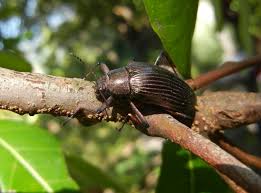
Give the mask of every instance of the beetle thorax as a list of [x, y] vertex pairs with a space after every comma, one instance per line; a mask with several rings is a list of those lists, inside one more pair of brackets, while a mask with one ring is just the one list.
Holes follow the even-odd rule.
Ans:
[[108, 81], [107, 88], [111, 94], [111, 95], [118, 96], [126, 96], [130, 94], [129, 77], [127, 70], [124, 68], [118, 68], [120, 69], [113, 70], [108, 73], [109, 80]]

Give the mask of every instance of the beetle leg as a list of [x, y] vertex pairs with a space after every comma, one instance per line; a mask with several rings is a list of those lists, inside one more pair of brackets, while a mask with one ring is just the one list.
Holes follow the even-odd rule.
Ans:
[[100, 113], [104, 111], [105, 109], [106, 111], [106, 108], [110, 107], [113, 101], [113, 97], [111, 96], [108, 98], [107, 98], [97, 110], [96, 113]]
[[179, 117], [185, 118], [186, 119], [190, 119], [191, 121], [192, 117], [182, 113], [178, 112], [174, 112], [172, 113]]
[[66, 118], [66, 119], [62, 124], [62, 126], [65, 126], [68, 122], [74, 118], [75, 118], [76, 115], [84, 111], [86, 109], [84, 107], [80, 106], [78, 106], [74, 112], [73, 114], [72, 112], [72, 115]]
[[183, 113], [177, 112], [173, 112], [174, 118], [175, 118], [184, 124], [190, 127], [193, 121], [193, 118], [192, 117], [187, 115]]
[[161, 51], [161, 52], [157, 58], [155, 62], [155, 65], [159, 66], [170, 71], [178, 76], [178, 73], [176, 67], [174, 63], [170, 58], [168, 54], [164, 51]]
[[130, 101], [130, 105], [132, 110], [135, 114], [136, 116], [139, 120], [142, 128], [146, 128], [150, 126], [149, 125], [145, 118], [142, 114], [137, 108], [134, 104], [134, 103]]
[[161, 51], [155, 62], [155, 65], [162, 66], [174, 66], [172, 65], [176, 66], [175, 65], [168, 55], [165, 51]]
[[124, 125], [129, 121], [131, 114], [129, 114], [125, 116], [123, 123], [120, 128], [116, 128], [119, 132], [123, 129]]

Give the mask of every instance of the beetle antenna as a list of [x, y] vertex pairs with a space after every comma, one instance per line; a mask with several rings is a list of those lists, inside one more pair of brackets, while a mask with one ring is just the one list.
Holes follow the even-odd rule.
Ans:
[[81, 63], [85, 65], [87, 64], [80, 58], [80, 57], [76, 55], [72, 52], [69, 54], [71, 55]]
[[[95, 72], [94, 74], [94, 69], [95, 69], [97, 65], [95, 65], [95, 66], [91, 68], [91, 69], [86, 75], [84, 78], [86, 81], [90, 74], [92, 74], [96, 80], [97, 78]], [[71, 55], [82, 64], [85, 66], [87, 66], [87, 62], [86, 64], [80, 57], [76, 55], [72, 52], [69, 54]]]

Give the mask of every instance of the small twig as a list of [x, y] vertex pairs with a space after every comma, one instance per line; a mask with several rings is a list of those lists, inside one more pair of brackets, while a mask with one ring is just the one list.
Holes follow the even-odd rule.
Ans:
[[224, 175], [221, 173], [217, 171], [217, 172], [220, 176], [229, 186], [235, 193], [250, 193], [244, 189], [240, 186], [237, 185], [235, 181], [231, 180], [230, 178], [225, 175]]
[[243, 69], [250, 67], [250, 66], [259, 65], [261, 64], [261, 55], [258, 55], [251, 58], [246, 59], [238, 62], [231, 62], [233, 61], [226, 62], [223, 64], [221, 68], [211, 71], [199, 76], [198, 77], [194, 79], [190, 79], [186, 81], [194, 91], [200, 88], [204, 87], [209, 84], [219, 79], [234, 73], [238, 72]]
[[215, 143], [228, 152], [237, 158], [245, 164], [251, 166], [258, 168], [261, 168], [261, 158], [258, 157], [245, 152], [240, 149], [235, 145], [220, 132], [216, 132], [214, 133], [209, 135], [210, 139]]

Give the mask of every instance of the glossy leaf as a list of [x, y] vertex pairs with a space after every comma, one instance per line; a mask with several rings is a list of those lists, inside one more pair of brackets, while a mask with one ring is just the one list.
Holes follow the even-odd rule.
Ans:
[[81, 188], [83, 190], [87, 190], [85, 191], [92, 190], [103, 190], [106, 188], [110, 188], [115, 190], [115, 191], [123, 193], [126, 192], [123, 187], [122, 187], [116, 182], [119, 180], [112, 178], [114, 177], [110, 176], [97, 167], [79, 157], [74, 156], [70, 155], [66, 155], [66, 161], [68, 165], [69, 169], [70, 172], [72, 176], [77, 182]]
[[239, 0], [239, 35], [241, 43], [243, 47], [249, 55], [253, 54], [253, 49], [254, 51], [253, 44], [250, 33], [249, 34], [250, 18], [250, 11], [251, 13], [250, 7], [248, 1], [244, 0]]
[[165, 1], [157, 0], [144, 0], [145, 7], [151, 24], [153, 29], [158, 35], [162, 42], [165, 49], [168, 53], [176, 65], [179, 71], [184, 77], [188, 78], [190, 75], [190, 64], [191, 44], [196, 18], [197, 9], [198, 5], [198, 0], [181, 1], [179, 0], [163, 0]]
[[32, 68], [29, 62], [23, 57], [17, 53], [10, 51], [0, 51], [0, 67], [6, 68], [18, 71], [29, 72], [33, 69]]
[[215, 12], [216, 24], [216, 28], [219, 32], [220, 31], [223, 29], [224, 24], [223, 9], [223, 2], [219, 0], [214, 0], [210, 1], [212, 2]]
[[73, 192], [77, 191], [77, 186], [68, 174], [62, 152], [61, 151], [60, 146], [56, 139], [47, 132], [37, 127], [20, 122], [1, 120], [0, 123], [0, 155], [1, 159], [0, 170], [0, 192], [10, 192], [8, 191], [33, 193], [38, 192], [38, 193], [45, 192]]
[[167, 193], [180, 192], [184, 193], [203, 192], [219, 193], [220, 192], [231, 192], [227, 186], [213, 169], [200, 159], [194, 156], [189, 152], [181, 148], [177, 145], [170, 142], [166, 142], [162, 153], [163, 157], [163, 162], [161, 168], [161, 173], [156, 191], [156, 193]]

